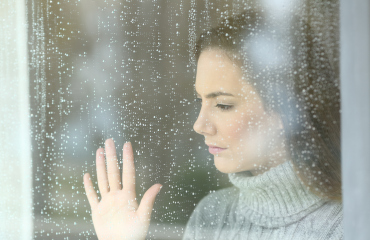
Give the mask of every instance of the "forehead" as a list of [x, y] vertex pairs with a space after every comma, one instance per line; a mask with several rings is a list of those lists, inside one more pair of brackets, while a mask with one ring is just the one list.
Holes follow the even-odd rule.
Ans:
[[195, 86], [196, 91], [201, 95], [213, 92], [226, 92], [231, 93], [236, 96], [245, 94], [248, 89], [250, 90], [250, 86], [247, 83], [243, 76], [241, 68], [228, 57], [222, 50], [217, 50], [211, 49], [203, 51], [199, 58], [197, 66], [197, 72]]

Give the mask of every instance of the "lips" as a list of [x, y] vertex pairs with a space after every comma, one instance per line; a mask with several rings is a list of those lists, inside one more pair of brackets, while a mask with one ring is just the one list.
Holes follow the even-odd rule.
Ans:
[[225, 148], [221, 148], [216, 146], [210, 145], [208, 145], [209, 149], [209, 152], [212, 154], [217, 154], [227, 149]]

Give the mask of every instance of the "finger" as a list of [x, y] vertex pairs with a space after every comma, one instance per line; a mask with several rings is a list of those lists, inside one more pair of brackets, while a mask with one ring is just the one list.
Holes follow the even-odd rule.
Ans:
[[98, 185], [101, 196], [102, 196], [108, 192], [109, 192], [109, 186], [106, 169], [106, 165], [104, 155], [104, 150], [103, 148], [99, 148], [96, 153], [96, 169], [97, 173]]
[[84, 176], [84, 186], [87, 197], [90, 205], [91, 209], [95, 209], [99, 202], [97, 194], [93, 187], [93, 182], [92, 184], [91, 178], [89, 173], [86, 173]]
[[156, 184], [154, 185], [146, 191], [140, 203], [140, 205], [137, 211], [142, 221], [150, 221], [150, 219], [155, 199], [159, 192], [162, 187], [162, 185], [160, 184]]
[[121, 188], [121, 184], [120, 173], [116, 152], [115, 145], [113, 139], [108, 139], [105, 141], [105, 145], [106, 157], [108, 174], [109, 188], [110, 191], [115, 190], [120, 190]]
[[131, 198], [136, 198], [135, 183], [135, 174], [134, 157], [133, 153], [132, 144], [128, 142], [124, 144], [123, 151], [123, 157], [122, 178], [122, 183], [123, 189], [129, 193]]

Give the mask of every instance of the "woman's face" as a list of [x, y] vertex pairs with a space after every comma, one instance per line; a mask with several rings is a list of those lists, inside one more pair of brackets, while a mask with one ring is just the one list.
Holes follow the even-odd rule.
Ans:
[[195, 89], [197, 93], [197, 98], [203, 103], [198, 117], [193, 127], [195, 131], [205, 137], [205, 144], [209, 146], [209, 152], [214, 155], [214, 159], [215, 165], [220, 172], [228, 173], [246, 171], [251, 171], [253, 175], [257, 175], [273, 167], [278, 165], [286, 160], [286, 154], [282, 134], [282, 126], [280, 117], [276, 114], [270, 114], [264, 111], [263, 105], [259, 96], [253, 87], [244, 79], [241, 68], [228, 58], [225, 53], [217, 49], [210, 49], [202, 52], [198, 61]]

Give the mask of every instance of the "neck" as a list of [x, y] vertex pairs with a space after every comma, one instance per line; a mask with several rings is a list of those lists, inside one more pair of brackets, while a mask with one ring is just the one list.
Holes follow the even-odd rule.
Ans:
[[269, 156], [266, 157], [267, 160], [265, 162], [268, 163], [260, 166], [258, 166], [254, 169], [250, 170], [250, 173], [254, 176], [256, 176], [268, 171], [272, 168], [276, 167], [281, 164], [285, 162], [288, 158], [287, 153], [284, 142], [282, 139], [281, 141], [278, 141], [282, 144], [281, 145], [276, 147]]

